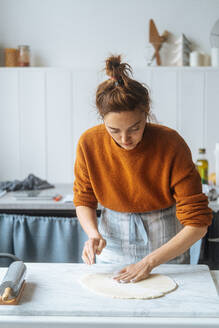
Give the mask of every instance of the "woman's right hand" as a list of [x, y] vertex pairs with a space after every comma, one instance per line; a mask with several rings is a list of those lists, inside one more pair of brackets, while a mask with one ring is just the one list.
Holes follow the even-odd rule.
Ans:
[[82, 254], [82, 258], [85, 263], [88, 264], [94, 264], [95, 257], [96, 253], [97, 255], [101, 254], [101, 253], [103, 249], [106, 245], [106, 241], [99, 233], [98, 235], [94, 237], [90, 237], [85, 243]]

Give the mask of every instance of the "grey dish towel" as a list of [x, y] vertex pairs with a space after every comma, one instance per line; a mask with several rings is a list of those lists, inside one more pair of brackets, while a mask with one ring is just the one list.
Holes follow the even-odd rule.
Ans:
[[0, 182], [0, 190], [12, 191], [21, 190], [41, 190], [50, 188], [54, 188], [54, 185], [51, 184], [46, 181], [39, 178], [32, 174], [29, 174], [27, 178], [26, 178], [22, 181], [18, 180], [10, 181]]

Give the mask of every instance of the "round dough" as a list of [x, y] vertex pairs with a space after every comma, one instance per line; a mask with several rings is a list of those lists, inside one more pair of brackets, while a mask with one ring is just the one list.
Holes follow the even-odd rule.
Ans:
[[175, 281], [167, 276], [158, 274], [150, 274], [148, 278], [144, 280], [134, 283], [120, 283], [112, 278], [115, 274], [109, 273], [95, 273], [83, 276], [80, 280], [80, 282], [83, 286], [96, 293], [115, 298], [123, 298], [127, 299], [131, 298], [140, 299], [148, 299], [160, 297], [176, 289], [177, 285]]

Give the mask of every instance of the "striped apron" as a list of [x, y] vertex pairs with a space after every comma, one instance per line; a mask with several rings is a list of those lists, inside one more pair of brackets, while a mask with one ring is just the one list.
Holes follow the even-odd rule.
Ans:
[[[103, 208], [98, 223], [98, 228], [100, 233], [107, 242], [106, 246], [103, 250], [101, 254], [96, 256], [96, 263], [130, 264], [135, 263], [141, 260], [146, 256], [169, 241], [172, 238], [184, 227], [176, 217], [176, 207], [174, 206], [164, 209], [141, 213], [123, 213], [114, 211], [107, 208]], [[189, 264], [190, 262], [190, 252], [188, 249], [186, 252], [166, 263]]]

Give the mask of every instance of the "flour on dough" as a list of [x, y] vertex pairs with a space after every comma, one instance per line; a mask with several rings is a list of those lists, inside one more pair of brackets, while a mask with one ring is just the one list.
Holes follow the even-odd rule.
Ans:
[[83, 286], [96, 293], [115, 298], [123, 298], [127, 299], [131, 298], [138, 299], [148, 299], [160, 297], [176, 289], [177, 285], [175, 281], [169, 277], [164, 275], [156, 274], [150, 274], [148, 278], [144, 280], [134, 283], [120, 283], [113, 279], [114, 274], [110, 273], [93, 273], [81, 277], [79, 281]]

